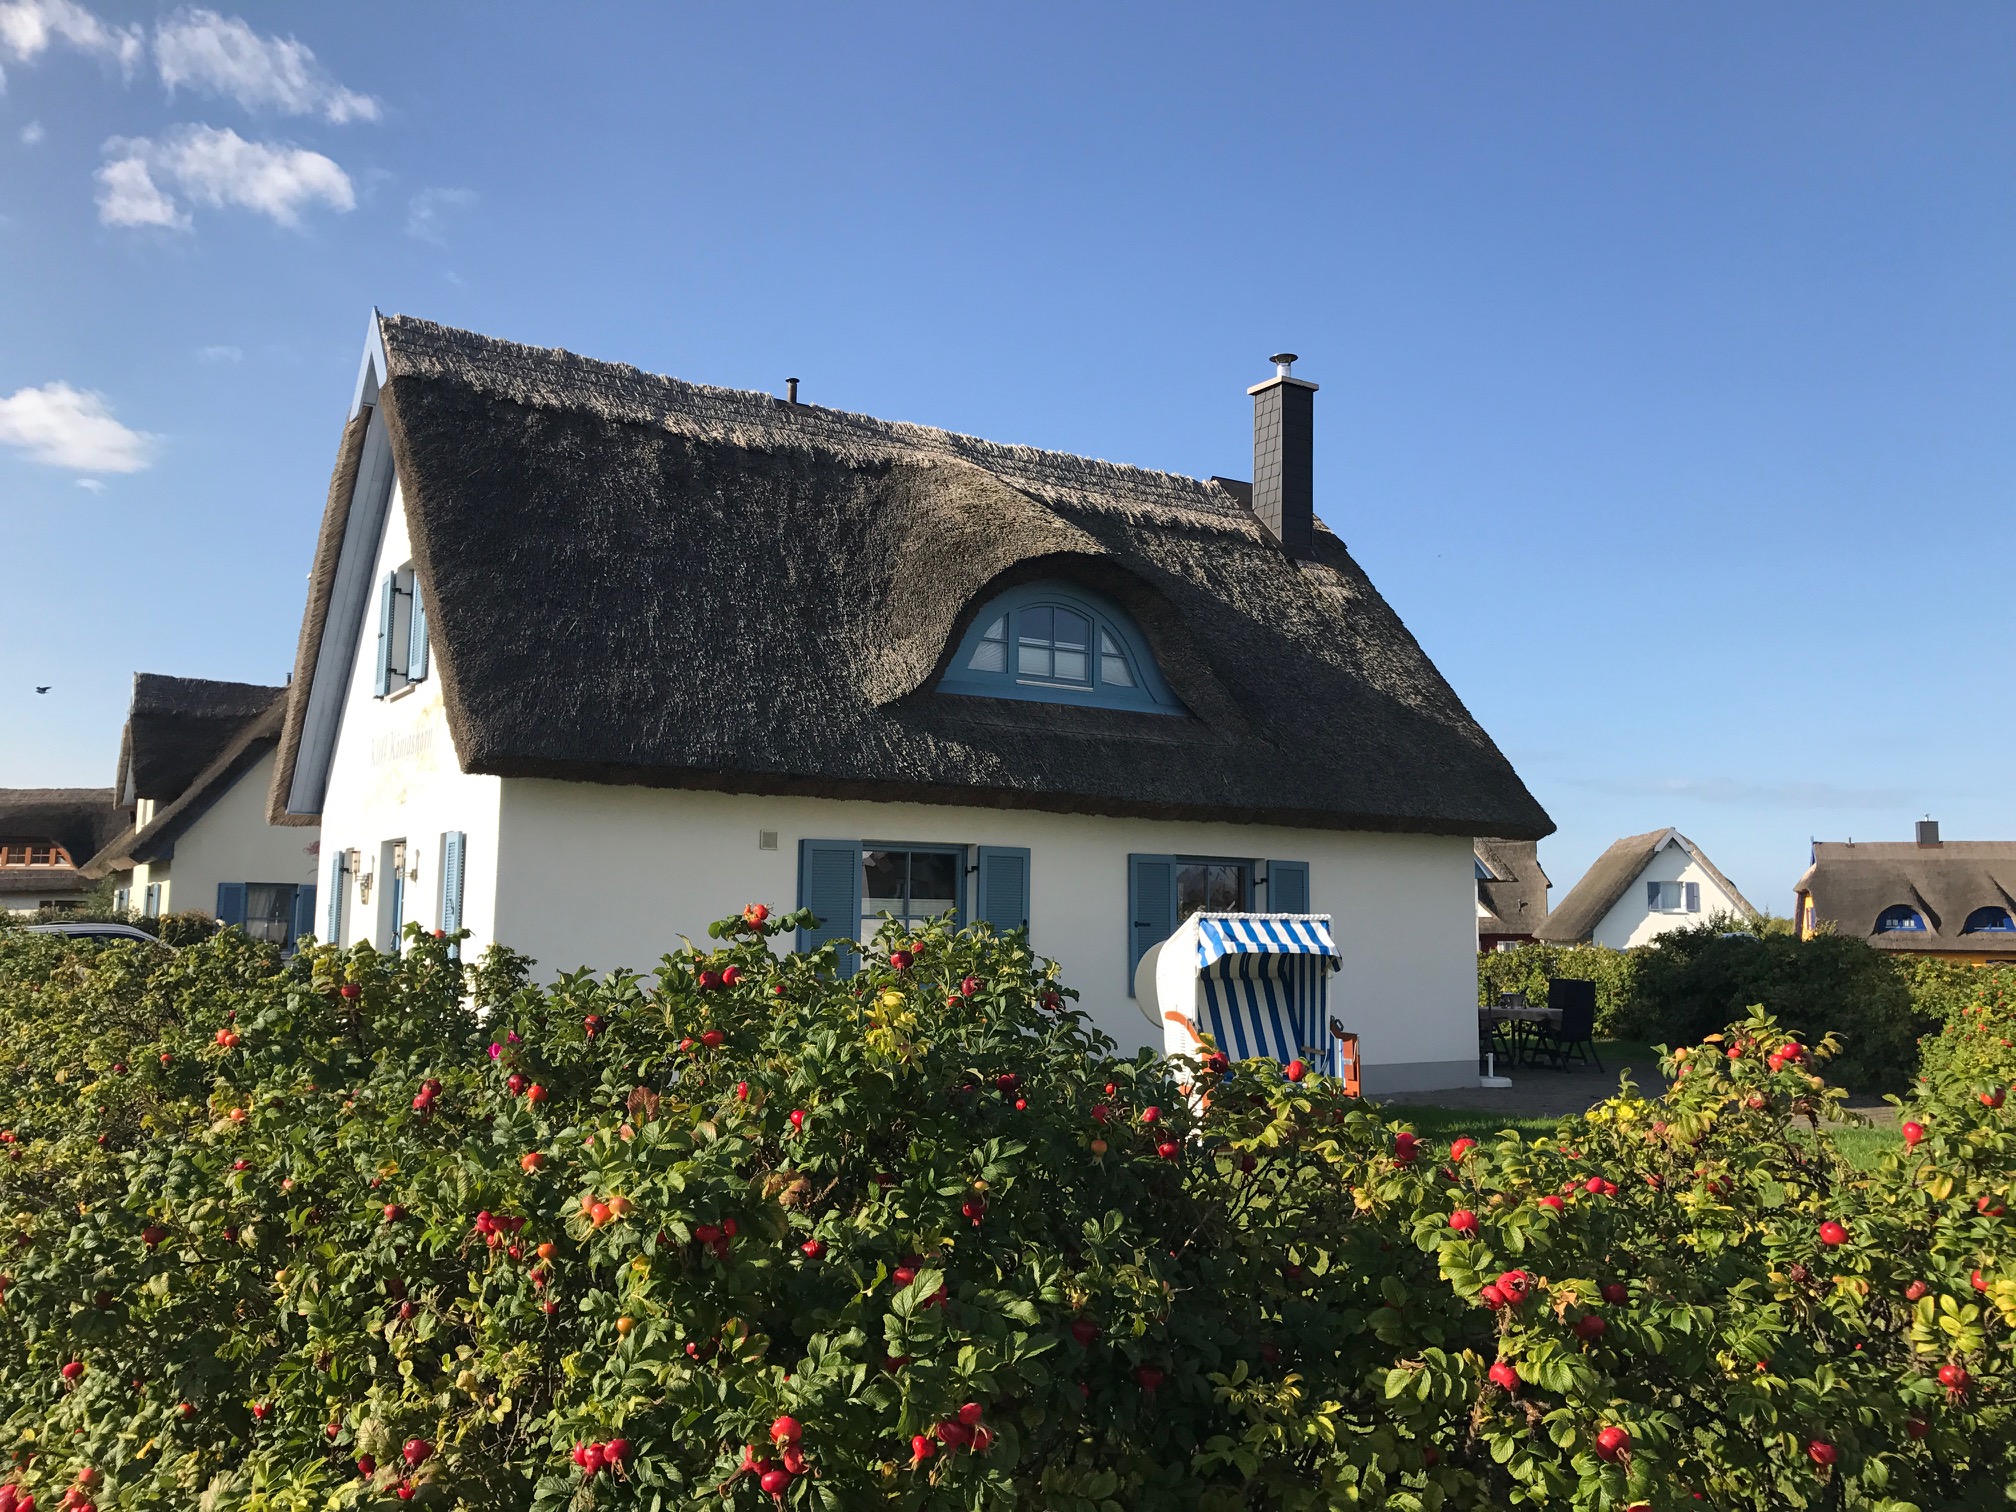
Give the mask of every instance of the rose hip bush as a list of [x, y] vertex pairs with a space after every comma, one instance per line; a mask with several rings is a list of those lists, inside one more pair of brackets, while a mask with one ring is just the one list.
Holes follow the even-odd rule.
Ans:
[[1076, 1014], [1054, 966], [984, 929], [882, 936], [845, 977], [836, 950], [784, 955], [777, 937], [803, 921], [751, 908], [648, 978], [575, 974], [539, 989], [507, 951], [465, 968], [444, 941], [411, 933], [399, 955], [309, 948], [287, 963], [232, 930], [177, 952], [0, 933], [0, 1445], [0, 1508], [626, 1508], [1406, 1508], [1985, 1507], [2016, 1484], [2011, 1117], [1998, 1097], [1906, 1107], [1908, 1145], [1869, 1172], [1840, 1160], [1825, 1135], [1841, 1100], [1816, 1074], [1834, 1046], [1805, 1047], [1763, 1016], [1672, 1058], [1673, 1089], [1656, 1102], [1626, 1092], [1545, 1140], [1430, 1143], [1320, 1078], [1260, 1062], [1124, 1060]]

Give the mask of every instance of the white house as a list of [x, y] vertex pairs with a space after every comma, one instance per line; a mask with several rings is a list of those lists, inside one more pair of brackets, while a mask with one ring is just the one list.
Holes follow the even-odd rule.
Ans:
[[135, 676], [133, 696], [122, 740], [113, 799], [131, 820], [85, 867], [88, 875], [116, 878], [115, 904], [153, 917], [172, 912], [206, 912], [282, 947], [313, 928], [318, 833], [313, 826], [274, 827], [265, 812], [286, 705], [286, 688], [142, 673]]
[[1368, 1086], [1398, 1091], [1474, 1079], [1475, 835], [1539, 838], [1552, 824], [1337, 539], [1313, 517], [1313, 384], [1280, 370], [1254, 389], [1256, 483], [1176, 477], [680, 381], [401, 318], [374, 318], [320, 534], [273, 790], [273, 821], [323, 827], [322, 935], [389, 945], [407, 920], [509, 944], [555, 969], [642, 967], [748, 901], [811, 906], [825, 922], [805, 943], [946, 912], [1028, 930], [1036, 950], [1059, 959], [1097, 1024], [1129, 1048], [1162, 1038], [1130, 1002], [1138, 957], [1199, 907], [1330, 913], [1343, 959], [1331, 1009], [1361, 1036]]
[[1750, 921], [1759, 915], [1697, 845], [1672, 827], [1618, 840], [1606, 850], [1561, 901], [1535, 933], [1537, 940], [1556, 944], [1591, 943], [1617, 949], [1643, 944], [1670, 930], [1698, 925], [1719, 915]]

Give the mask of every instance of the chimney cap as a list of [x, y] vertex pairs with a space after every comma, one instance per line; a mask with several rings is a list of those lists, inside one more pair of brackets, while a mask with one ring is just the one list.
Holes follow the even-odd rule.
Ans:
[[1291, 376], [1292, 364], [1299, 359], [1297, 354], [1290, 352], [1272, 354], [1267, 360], [1276, 365], [1277, 375], [1282, 377]]

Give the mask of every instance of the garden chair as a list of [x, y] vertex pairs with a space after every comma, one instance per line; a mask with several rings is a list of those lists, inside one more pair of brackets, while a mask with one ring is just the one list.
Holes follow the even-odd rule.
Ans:
[[1595, 986], [1593, 982], [1558, 978], [1549, 984], [1549, 1007], [1560, 1014], [1560, 1022], [1538, 1024], [1531, 1046], [1534, 1059], [1544, 1057], [1554, 1069], [1567, 1070], [1571, 1058], [1603, 1071], [1594, 1043]]

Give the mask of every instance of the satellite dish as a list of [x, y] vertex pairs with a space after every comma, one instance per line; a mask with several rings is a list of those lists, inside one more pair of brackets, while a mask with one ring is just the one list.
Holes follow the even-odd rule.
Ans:
[[1134, 981], [1135, 1001], [1142, 1014], [1159, 1033], [1163, 1029], [1157, 990], [1156, 972], [1164, 942], [1159, 942], [1143, 953], [1135, 971]]

